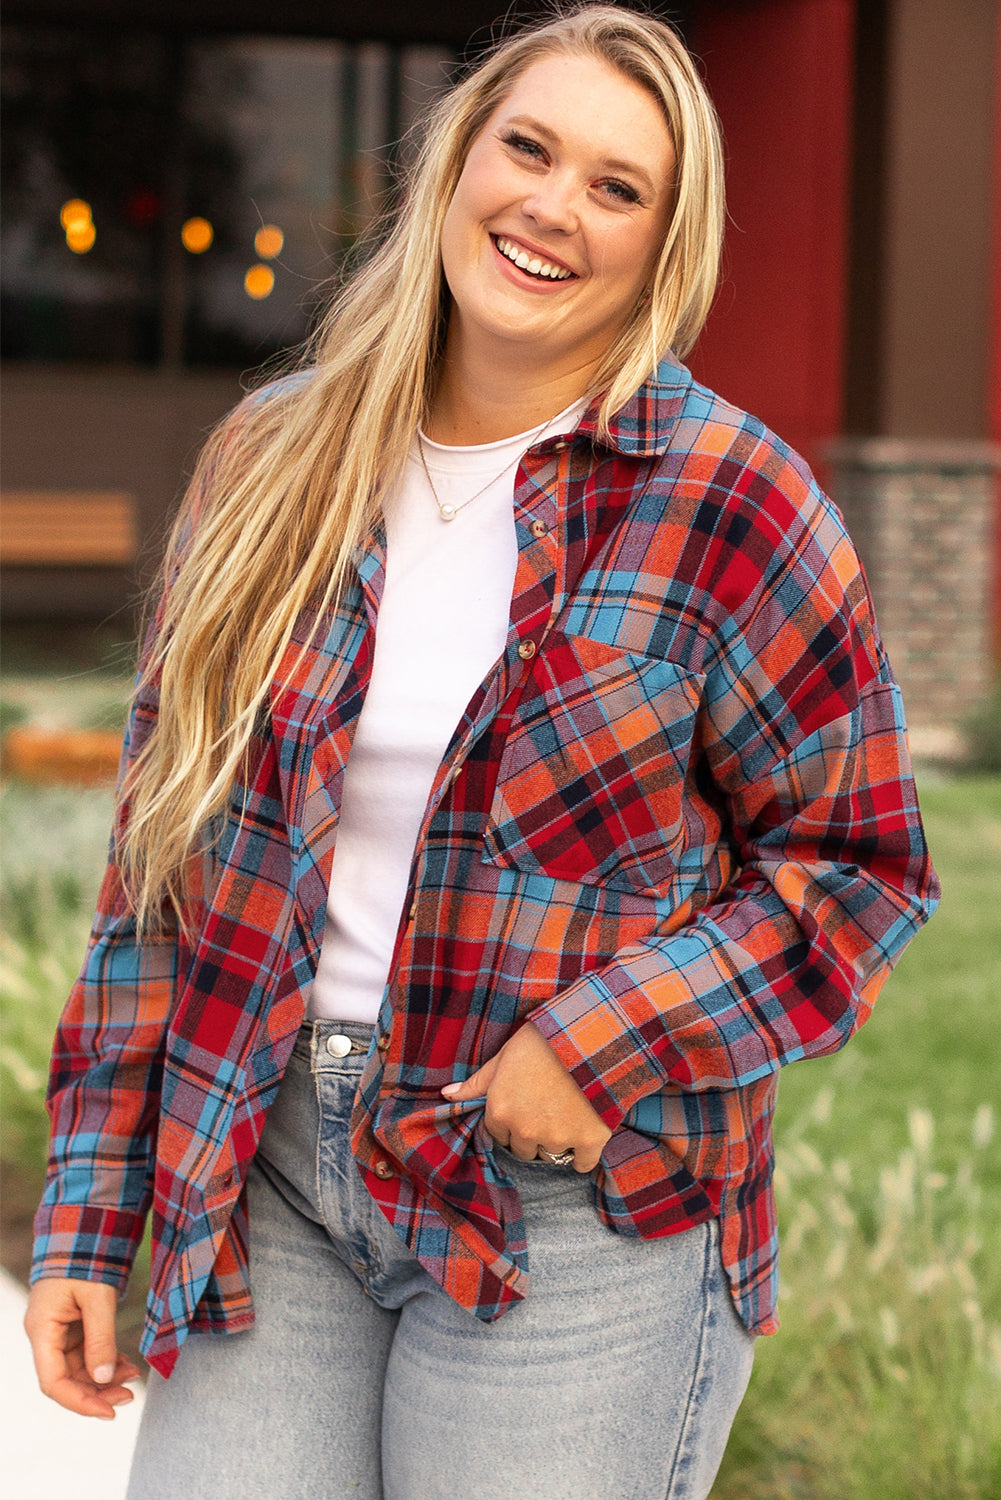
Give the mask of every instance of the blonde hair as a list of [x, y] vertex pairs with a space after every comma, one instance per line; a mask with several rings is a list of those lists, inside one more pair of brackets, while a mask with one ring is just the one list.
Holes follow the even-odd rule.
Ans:
[[119, 860], [139, 926], [156, 925], [172, 911], [182, 921], [193, 866], [246, 763], [250, 742], [305, 606], [316, 605], [318, 623], [343, 592], [353, 556], [378, 515], [381, 495], [401, 473], [413, 436], [433, 397], [450, 308], [439, 251], [443, 221], [471, 144], [522, 73], [537, 60], [560, 53], [589, 55], [605, 61], [648, 90], [664, 111], [676, 154], [673, 215], [648, 290], [604, 360], [591, 389], [602, 394], [598, 435], [670, 348], [682, 356], [698, 336], [714, 295], [723, 225], [722, 154], [716, 115], [691, 59], [674, 30], [648, 14], [607, 3], [557, 7], [556, 18], [502, 40], [470, 74], [431, 108], [405, 196], [389, 234], [334, 300], [307, 351], [308, 378], [281, 382], [262, 396], [251, 396], [218, 428], [203, 452], [167, 551], [155, 637], [138, 690], [159, 689], [159, 717], [123, 783]]

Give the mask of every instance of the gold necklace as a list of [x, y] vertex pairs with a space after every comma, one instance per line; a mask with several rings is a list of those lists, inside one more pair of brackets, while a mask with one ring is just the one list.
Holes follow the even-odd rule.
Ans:
[[418, 431], [417, 436], [419, 457], [430, 489], [442, 521], [451, 522], [459, 512], [479, 498], [509, 470], [518, 463], [526, 450], [554, 419], [549, 419], [529, 433], [525, 448], [511, 460], [478, 491], [458, 505], [447, 503], [443, 504], [438, 495], [425, 457], [423, 435]]

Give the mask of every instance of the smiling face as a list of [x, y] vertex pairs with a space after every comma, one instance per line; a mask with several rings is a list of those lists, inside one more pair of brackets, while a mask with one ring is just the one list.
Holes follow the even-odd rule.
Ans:
[[449, 350], [557, 372], [593, 369], [614, 341], [645, 291], [670, 221], [674, 149], [661, 108], [651, 93], [615, 68], [589, 55], [557, 54], [529, 66], [472, 144], [444, 222], [441, 244], [444, 271], [452, 297]]

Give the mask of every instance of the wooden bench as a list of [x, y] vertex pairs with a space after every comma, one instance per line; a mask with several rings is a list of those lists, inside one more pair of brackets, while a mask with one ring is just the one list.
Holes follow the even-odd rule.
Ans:
[[0, 499], [0, 559], [5, 565], [34, 567], [127, 566], [135, 561], [139, 547], [135, 497], [127, 492], [75, 490], [5, 491]]

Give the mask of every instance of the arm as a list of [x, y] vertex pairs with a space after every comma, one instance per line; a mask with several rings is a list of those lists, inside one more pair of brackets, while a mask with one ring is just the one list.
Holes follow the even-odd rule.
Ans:
[[[246, 416], [261, 397], [249, 397], [226, 418], [204, 451], [168, 547], [160, 603], [144, 642], [119, 771], [116, 826], [83, 967], [62, 1015], [54, 1041], [47, 1101], [51, 1122], [49, 1170], [43, 1200], [36, 1219], [36, 1243], [32, 1278], [69, 1277], [124, 1287], [150, 1202], [166, 1033], [175, 998], [182, 945], [172, 911], [165, 916], [163, 931], [137, 938], [136, 924], [117, 856], [130, 814], [125, 779], [158, 726], [160, 703], [158, 649], [164, 637], [167, 602], [188, 547], [208, 503], [219, 456], [241, 436]], [[211, 850], [193, 864], [192, 873], [205, 886], [211, 879]]]
[[[934, 907], [938, 892], [925, 847], [908, 760], [899, 693], [879, 645], [857, 559], [834, 516], [814, 492], [784, 536], [768, 538], [769, 560], [758, 586], [727, 589], [725, 576], [705, 660], [703, 698], [686, 784], [696, 831], [719, 815], [720, 840], [708, 839], [706, 895], [694, 910], [668, 914], [658, 926], [528, 1015], [585, 1101], [608, 1130], [614, 1130], [639, 1100], [665, 1087], [690, 1091], [745, 1086], [791, 1060], [833, 1051], [863, 1022], [897, 955]], [[532, 1135], [532, 1104], [524, 1088], [515, 1114], [506, 1108], [500, 1127], [526, 1139]], [[484, 1069], [463, 1087], [483, 1093]]]
[[[52, 1126], [46, 1187], [35, 1221], [36, 1239], [26, 1326], [42, 1391], [63, 1406], [84, 1415], [110, 1419], [116, 1406], [132, 1398], [122, 1382], [138, 1377], [137, 1367], [116, 1352], [115, 1309], [141, 1237], [149, 1202], [163, 1042], [175, 986], [178, 946], [170, 934], [138, 945], [113, 846], [83, 967], [56, 1032], [47, 1101]], [[155, 719], [155, 704], [142, 692], [134, 703], [122, 753], [121, 779]]]
[[744, 1085], [796, 1058], [820, 1055], [840, 1047], [868, 1014], [893, 961], [933, 906], [937, 890], [923, 846], [909, 776], [900, 761], [899, 691], [885, 680], [868, 688], [855, 713], [819, 729], [757, 783], [731, 799], [740, 864], [721, 896], [679, 930], [655, 932], [531, 1013], [528, 1021], [486, 1066], [444, 1093], [457, 1101], [487, 1094], [486, 1125], [494, 1138], [528, 1160], [540, 1145], [553, 1152], [574, 1146], [577, 1171], [593, 1168], [608, 1137], [638, 1100], [667, 1085], [692, 1090]]
[[896, 958], [935, 905], [938, 889], [925, 851], [903, 738], [899, 694], [884, 669], [850, 713], [817, 729], [754, 781], [729, 797], [738, 863], [733, 877], [717, 899], [675, 932], [661, 931], [617, 953], [609, 965], [584, 977], [530, 1017], [606, 1124], [614, 1130], [637, 1100], [665, 1086], [691, 1090], [737, 1087], [751, 1082], [790, 1061], [837, 1050], [866, 1018]]

